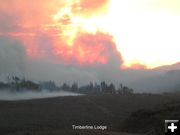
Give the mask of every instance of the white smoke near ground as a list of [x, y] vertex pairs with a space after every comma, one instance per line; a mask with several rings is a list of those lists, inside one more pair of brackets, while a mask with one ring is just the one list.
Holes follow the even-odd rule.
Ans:
[[7, 90], [1, 90], [0, 93], [0, 100], [10, 101], [25, 100], [37, 99], [46, 98], [57, 97], [72, 96], [80, 96], [84, 94], [72, 93], [74, 92], [60, 91], [54, 91], [52, 92], [48, 90], [37, 91], [37, 92], [32, 91], [28, 91], [14, 92]]

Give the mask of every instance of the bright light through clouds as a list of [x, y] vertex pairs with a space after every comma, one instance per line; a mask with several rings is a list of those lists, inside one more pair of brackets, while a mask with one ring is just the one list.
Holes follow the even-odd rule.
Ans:
[[[71, 17], [72, 25], [75, 26], [70, 28], [69, 33], [71, 30], [71, 35], [76, 35], [79, 29], [86, 31], [90, 33], [94, 33], [98, 31], [102, 31], [111, 35], [112, 35], [119, 51], [122, 55], [124, 62], [124, 67], [130, 67], [137, 64], [144, 65], [148, 68], [152, 68], [163, 65], [172, 64], [180, 61], [180, 52], [179, 54], [180, 46], [180, 12], [176, 9], [180, 8], [180, 2], [176, 0], [120, 0], [111, 0], [108, 4], [107, 9], [102, 14], [85, 18], [81, 16], [77, 16], [72, 13], [70, 14], [70, 9], [66, 8], [64, 11], [68, 13]], [[58, 19], [58, 14], [60, 18], [62, 11], [55, 15], [55, 18]], [[75, 36], [71, 36], [71, 40], [72, 42]]]
[[[127, 0], [125, 4], [123, 1], [118, 1], [118, 3], [114, 0], [114, 5], [123, 5], [121, 6], [112, 6], [113, 8], [109, 10], [115, 13], [116, 10], [116, 16], [114, 16], [112, 22], [117, 22], [112, 26], [116, 25], [112, 31], [116, 41], [117, 41], [117, 45], [123, 56], [126, 66], [130, 66], [137, 63], [145, 65], [150, 68], [168, 64], [172, 64], [180, 61], [180, 55], [179, 51], [180, 47], [180, 12], [173, 10], [173, 6], [180, 7], [180, 3], [177, 1], [168, 0], [162, 1], [154, 1], [150, 0], [146, 1], [140, 0]], [[168, 8], [168, 4], [172, 6]]]
[[[180, 46], [180, 2], [175, 0], [156, 1], [150, 0], [145, 1], [143, 0], [111, 0], [111, 2], [108, 13], [104, 22], [106, 22], [103, 27], [113, 35], [115, 39], [118, 49], [121, 53], [124, 60], [124, 65], [129, 67], [135, 64], [139, 64], [146, 65], [146, 67], [151, 68], [159, 66], [168, 64], [172, 64], [180, 61], [180, 52], [179, 54]], [[177, 8], [177, 5], [179, 8], [179, 12], [173, 8], [173, 6]], [[170, 5], [170, 7], [167, 6]]]

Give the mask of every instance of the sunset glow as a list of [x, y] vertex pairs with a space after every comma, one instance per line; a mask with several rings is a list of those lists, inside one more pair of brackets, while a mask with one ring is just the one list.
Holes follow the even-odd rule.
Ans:
[[[84, 64], [93, 64], [97, 63], [106, 64], [110, 60], [111, 54], [107, 51], [109, 50], [114, 53], [124, 62], [120, 65], [123, 69], [128, 68], [154, 68], [159, 66], [173, 64], [180, 61], [180, 24], [180, 2], [176, 0], [98, 0], [100, 1], [92, 0], [90, 3], [84, 0], [62, 1], [54, 0], [56, 1], [45, 1], [39, 0], [36, 4], [36, 6], [29, 2], [25, 2], [21, 0], [18, 0], [10, 5], [14, 12], [8, 11], [7, 13], [8, 8], [9, 2], [1, 1], [0, 9], [12, 16], [14, 13], [16, 16], [16, 24], [10, 24], [6, 27], [11, 30], [0, 31], [0, 35], [6, 35], [15, 38], [20, 39], [25, 45], [27, 52], [30, 57], [49, 57], [53, 54], [52, 58], [60, 62]], [[19, 7], [18, 2], [22, 4], [20, 9]], [[19, 27], [17, 29], [11, 28], [15, 26]]]

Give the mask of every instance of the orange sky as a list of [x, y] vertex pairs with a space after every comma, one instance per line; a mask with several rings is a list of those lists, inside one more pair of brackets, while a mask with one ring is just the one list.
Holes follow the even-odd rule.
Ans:
[[83, 0], [74, 0], [70, 1], [64, 0], [33, 0], [29, 1], [19, 0], [0, 0], [0, 35], [6, 35], [21, 40], [25, 45], [28, 55], [33, 58], [40, 57], [44, 57], [51, 58], [57, 61], [67, 63], [90, 64], [100, 63], [105, 65], [109, 60], [110, 62], [112, 53], [115, 53], [119, 60], [123, 59], [123, 65], [120, 66], [124, 68], [130, 67], [133, 68], [152, 68], [164, 65], [173, 64], [180, 61], [180, 24], [180, 2], [177, 0], [120, 0], [93, 0], [89, 1]]

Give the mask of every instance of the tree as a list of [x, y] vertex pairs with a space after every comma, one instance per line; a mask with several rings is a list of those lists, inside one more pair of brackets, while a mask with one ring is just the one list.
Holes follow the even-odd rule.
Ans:
[[109, 87], [109, 93], [114, 94], [116, 90], [114, 84], [112, 82]]
[[107, 91], [107, 85], [105, 81], [101, 82], [101, 91], [104, 93], [108, 92]]
[[70, 90], [70, 86], [65, 83], [63, 83], [62, 87], [61, 85], [62, 90], [69, 91]]
[[73, 83], [71, 89], [71, 91], [78, 92], [79, 88], [78, 89], [78, 84], [77, 83]]
[[101, 86], [99, 84], [95, 83], [94, 86], [94, 93], [97, 94], [101, 92]]

